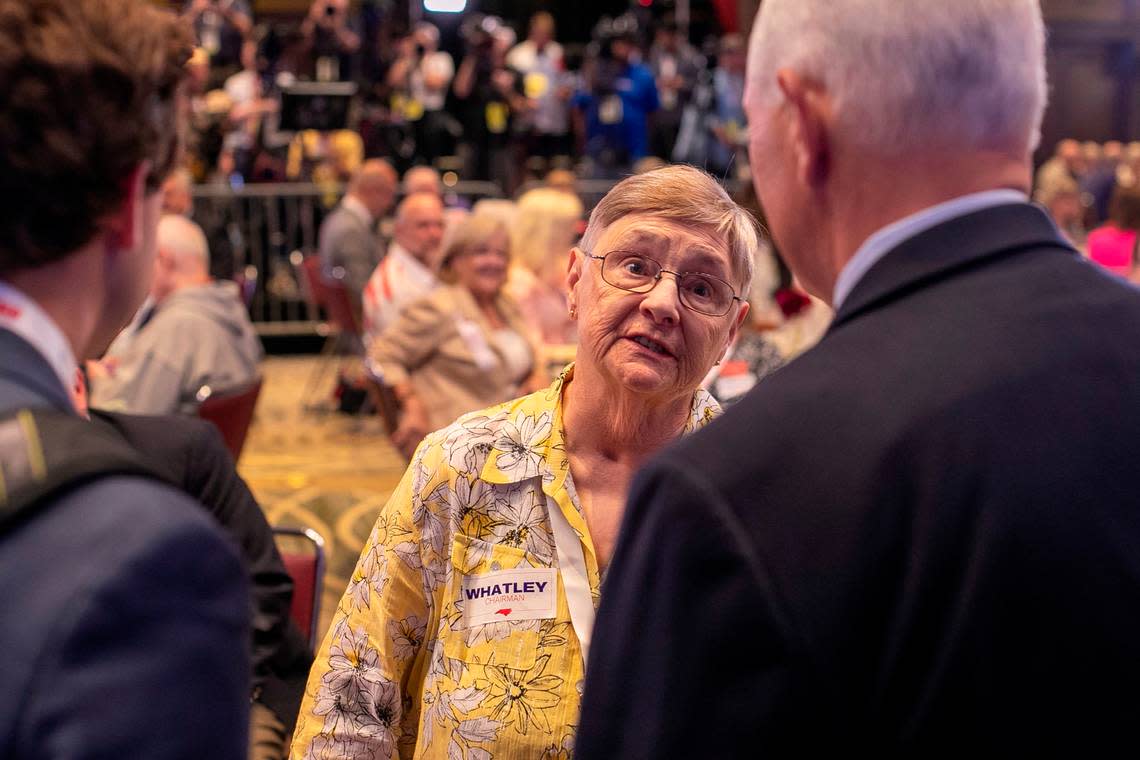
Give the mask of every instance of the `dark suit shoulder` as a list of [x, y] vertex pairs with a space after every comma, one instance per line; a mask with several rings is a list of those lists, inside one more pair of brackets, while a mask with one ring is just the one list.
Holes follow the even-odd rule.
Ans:
[[[220, 711], [223, 704], [240, 716], [247, 675], [245, 646], [248, 594], [243, 569], [233, 547], [194, 501], [169, 487], [143, 478], [110, 476], [72, 490], [0, 539], [0, 591], [7, 612], [0, 620], [0, 639], [6, 642], [0, 661], [5, 686], [0, 697], [0, 755], [7, 757], [88, 756], [95, 746], [114, 757], [116, 746], [125, 755], [188, 757], [193, 747], [231, 758], [244, 729]], [[219, 708], [191, 703], [207, 696], [195, 679], [212, 680]], [[203, 719], [221, 720], [219, 738], [194, 738], [187, 726], [208, 734]], [[116, 708], [105, 707], [107, 694], [115, 694]], [[145, 728], [149, 720], [166, 726]], [[186, 722], [172, 720], [181, 711]]]
[[214, 470], [224, 464], [233, 466], [220, 434], [213, 424], [204, 420], [183, 415], [136, 415], [92, 409], [92, 420], [112, 429], [162, 471], [169, 474], [173, 482], [182, 484], [184, 490], [193, 493], [191, 473]]

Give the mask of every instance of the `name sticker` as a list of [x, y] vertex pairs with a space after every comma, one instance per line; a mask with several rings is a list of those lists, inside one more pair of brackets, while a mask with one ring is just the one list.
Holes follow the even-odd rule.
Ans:
[[461, 586], [463, 610], [462, 627], [469, 628], [473, 626], [505, 621], [548, 619], [555, 617], [557, 606], [556, 587], [556, 570], [552, 568], [527, 568], [501, 571], [478, 575], [464, 576]]

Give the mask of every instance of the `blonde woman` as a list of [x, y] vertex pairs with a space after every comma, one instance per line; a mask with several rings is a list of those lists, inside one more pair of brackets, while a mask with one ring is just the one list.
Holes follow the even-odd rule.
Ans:
[[526, 192], [518, 201], [516, 213], [511, 230], [512, 247], [515, 257], [506, 289], [526, 316], [536, 338], [543, 344], [573, 344], [577, 338], [574, 320], [569, 317], [566, 284], [566, 277], [570, 250], [578, 238], [578, 227], [583, 214], [583, 206], [576, 196], [550, 188], [540, 188]]

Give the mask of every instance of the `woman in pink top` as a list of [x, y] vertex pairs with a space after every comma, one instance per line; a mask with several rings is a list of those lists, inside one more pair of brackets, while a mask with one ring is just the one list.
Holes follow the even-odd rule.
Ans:
[[1090, 232], [1088, 239], [1088, 249], [1090, 258], [1107, 269], [1123, 277], [1134, 279], [1137, 267], [1137, 239], [1140, 228], [1140, 187], [1117, 187], [1111, 204], [1108, 223]]

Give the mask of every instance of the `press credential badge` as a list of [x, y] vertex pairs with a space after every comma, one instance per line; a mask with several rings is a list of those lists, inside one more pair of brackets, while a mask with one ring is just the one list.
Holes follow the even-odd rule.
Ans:
[[464, 576], [461, 587], [463, 610], [463, 628], [505, 621], [548, 619], [555, 617], [557, 605], [557, 571], [552, 568], [522, 568], [477, 575]]

